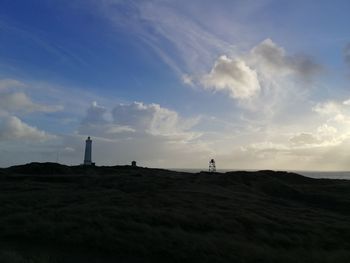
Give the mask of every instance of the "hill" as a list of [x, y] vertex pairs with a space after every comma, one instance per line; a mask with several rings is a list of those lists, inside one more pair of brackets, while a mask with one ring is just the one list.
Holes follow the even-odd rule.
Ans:
[[350, 180], [311, 179], [294, 173], [268, 171], [250, 172], [234, 172], [210, 174], [205, 172], [195, 174], [157, 169], [125, 166], [101, 167], [67, 166], [51, 163], [33, 163], [0, 170], [0, 262], [68, 262], [243, 262], [350, 262]]

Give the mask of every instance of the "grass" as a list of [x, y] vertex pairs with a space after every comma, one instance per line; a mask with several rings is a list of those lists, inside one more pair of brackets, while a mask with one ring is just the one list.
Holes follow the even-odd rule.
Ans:
[[267, 171], [255, 172], [235, 172], [223, 174], [189, 174], [156, 169], [134, 168], [126, 166], [116, 167], [71, 167], [54, 164], [36, 164], [0, 169], [0, 262], [182, 262], [270, 262], [330, 262], [350, 262], [350, 182], [342, 180], [316, 180], [289, 173]]

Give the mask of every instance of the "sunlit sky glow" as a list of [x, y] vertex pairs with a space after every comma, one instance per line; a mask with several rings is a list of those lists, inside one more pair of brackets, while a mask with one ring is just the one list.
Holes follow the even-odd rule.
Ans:
[[321, 1], [303, 0], [247, 0], [151, 0], [147, 1], [117, 0], [2, 0], [0, 4], [0, 167], [35, 161], [80, 164], [83, 158], [84, 140], [89, 135], [93, 140], [93, 160], [99, 165], [129, 164], [134, 159], [142, 166], [172, 168], [207, 168], [209, 159], [215, 158], [218, 167], [228, 169], [350, 170], [350, 43], [349, 18], [350, 2], [346, 0]]

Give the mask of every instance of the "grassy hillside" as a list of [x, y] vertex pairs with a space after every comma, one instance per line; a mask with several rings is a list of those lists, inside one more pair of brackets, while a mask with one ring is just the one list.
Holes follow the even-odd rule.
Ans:
[[128, 262], [285, 262], [350, 262], [350, 182], [339, 180], [317, 180], [290, 173], [269, 171], [251, 172], [234, 172], [222, 174], [199, 173], [195, 174], [183, 173], [157, 169], [135, 168], [127, 166], [105, 167], [72, 167], [49, 163], [45, 164], [34, 163], [0, 170], [0, 262]]

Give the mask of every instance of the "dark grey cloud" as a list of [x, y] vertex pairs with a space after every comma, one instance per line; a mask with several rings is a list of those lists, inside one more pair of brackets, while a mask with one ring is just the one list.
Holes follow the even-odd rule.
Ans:
[[313, 58], [306, 55], [296, 55], [294, 56], [288, 57], [287, 61], [289, 61], [289, 64], [292, 69], [299, 75], [304, 78], [308, 79], [321, 72], [323, 68], [320, 64], [316, 63]]
[[266, 39], [254, 48], [253, 47], [252, 53], [254, 58], [257, 62], [261, 66], [266, 70], [267, 69], [271, 74], [279, 73], [288, 75], [292, 74], [303, 79], [309, 79], [318, 73], [322, 72], [322, 66], [315, 61], [312, 57], [305, 55], [288, 55], [283, 48], [274, 43], [271, 39]]

